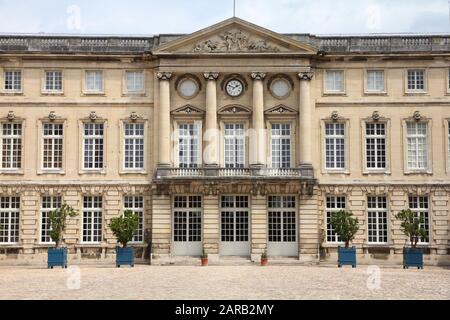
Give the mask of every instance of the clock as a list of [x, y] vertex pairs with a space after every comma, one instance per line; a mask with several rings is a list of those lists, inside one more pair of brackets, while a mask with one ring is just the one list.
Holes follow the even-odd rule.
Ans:
[[240, 96], [243, 92], [244, 91], [244, 87], [243, 83], [239, 80], [235, 79], [232, 79], [226, 83], [226, 91], [228, 95], [232, 97], [236, 97]]
[[279, 79], [274, 80], [271, 85], [271, 92], [273, 96], [279, 99], [287, 98], [286, 97], [290, 95], [291, 87], [290, 82], [283, 78], [279, 78]]
[[181, 96], [187, 99], [190, 99], [196, 96], [199, 90], [199, 87], [198, 82], [191, 78], [186, 78], [182, 80], [181, 80], [178, 86], [178, 91]]

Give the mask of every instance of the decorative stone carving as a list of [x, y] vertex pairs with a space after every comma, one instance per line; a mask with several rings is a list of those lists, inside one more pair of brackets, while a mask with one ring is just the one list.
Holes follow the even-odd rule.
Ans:
[[55, 111], [51, 111], [48, 116], [49, 120], [52, 121], [56, 120], [57, 116]]
[[157, 78], [161, 81], [170, 81], [170, 80], [172, 77], [172, 73], [170, 72], [157, 72]]
[[219, 73], [217, 72], [205, 72], [204, 75], [205, 79], [208, 80], [217, 80], [219, 76]]
[[204, 111], [193, 106], [189, 104], [186, 105], [181, 107], [171, 112], [174, 115], [183, 115], [200, 114], [204, 114]]
[[231, 106], [226, 106], [220, 109], [218, 113], [221, 115], [247, 115], [251, 114], [251, 110], [245, 107], [237, 105], [229, 105]]
[[141, 118], [136, 112], [131, 112], [130, 116], [129, 117], [131, 121], [136, 121]]
[[7, 115], [7, 119], [10, 121], [13, 121], [16, 117], [13, 111], [9, 111]]
[[98, 116], [97, 117], [96, 111], [91, 111], [89, 116], [90, 120], [94, 121], [97, 120]]
[[413, 115], [414, 120], [419, 121], [423, 118], [422, 117], [420, 111], [415, 111]]
[[334, 121], [340, 120], [339, 119], [339, 115], [338, 111], [333, 111], [331, 115], [331, 119]]
[[220, 35], [220, 40], [216, 41], [211, 39], [204, 41], [195, 45], [193, 51], [196, 52], [210, 53], [219, 52], [278, 52], [281, 50], [274, 46], [268, 44], [266, 40], [262, 39], [252, 39], [249, 34], [243, 33], [240, 29], [235, 31], [228, 31]]
[[381, 117], [379, 111], [374, 111], [372, 115], [372, 119], [375, 121], [379, 121]]
[[266, 111], [265, 112], [266, 115], [296, 115], [298, 112], [295, 110], [282, 104], [281, 104], [269, 109]]
[[299, 79], [305, 81], [310, 81], [312, 80], [314, 76], [314, 72], [302, 72], [298, 74]]
[[254, 80], [264, 80], [266, 76], [266, 73], [262, 72], [255, 72], [251, 73], [251, 78]]

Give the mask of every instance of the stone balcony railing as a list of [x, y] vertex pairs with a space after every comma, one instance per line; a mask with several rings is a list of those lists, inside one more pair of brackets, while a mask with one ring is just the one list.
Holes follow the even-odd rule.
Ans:
[[175, 180], [198, 179], [314, 179], [314, 172], [312, 166], [304, 166], [299, 168], [289, 168], [285, 169], [271, 168], [158, 168], [156, 172], [156, 180]]

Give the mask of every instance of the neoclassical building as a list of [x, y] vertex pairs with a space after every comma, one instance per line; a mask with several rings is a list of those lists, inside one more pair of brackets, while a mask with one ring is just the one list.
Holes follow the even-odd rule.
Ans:
[[219, 263], [229, 258], [258, 260], [265, 250], [272, 260], [298, 260], [302, 262], [333, 261], [340, 242], [329, 222], [332, 213], [346, 208], [359, 218], [360, 228], [354, 242], [360, 261], [376, 264], [401, 262], [402, 247], [408, 243], [393, 215], [405, 208], [410, 208], [424, 217], [429, 239], [421, 239], [427, 264], [449, 264], [450, 166], [450, 35], [398, 35], [318, 36], [307, 34], [278, 34], [237, 18], [232, 18], [189, 35], [162, 35], [150, 37], [31, 35], [0, 35], [0, 42], [0, 225], [0, 264], [39, 264], [45, 261], [47, 248], [52, 245], [48, 232], [48, 212], [66, 202], [78, 210], [80, 216], [70, 219], [65, 238], [73, 263], [107, 262], [114, 257], [115, 239], [108, 227], [110, 220], [129, 208], [142, 218], [133, 242], [139, 257], [155, 264], [189, 261], [207, 252], [210, 259]]

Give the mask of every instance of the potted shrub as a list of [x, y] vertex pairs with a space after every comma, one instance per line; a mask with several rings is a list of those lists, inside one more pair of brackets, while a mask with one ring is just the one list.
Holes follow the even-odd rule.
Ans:
[[49, 212], [49, 235], [52, 240], [55, 244], [55, 248], [48, 248], [48, 268], [52, 268], [52, 270], [54, 266], [60, 266], [67, 269], [67, 247], [60, 247], [66, 227], [67, 219], [69, 217], [74, 217], [78, 215], [77, 211], [72, 207], [68, 205], [64, 202], [60, 208], [53, 211]]
[[208, 264], [208, 255], [204, 250], [201, 257], [201, 266], [207, 266]]
[[110, 222], [109, 227], [113, 233], [116, 237], [118, 242], [122, 245], [122, 247], [116, 246], [116, 267], [120, 267], [122, 265], [128, 265], [134, 268], [134, 264], [135, 250], [131, 247], [127, 247], [127, 244], [133, 239], [134, 235], [138, 228], [139, 224], [139, 217], [129, 210], [126, 210], [123, 216], [111, 219], [111, 224]]
[[423, 269], [423, 251], [419, 248], [417, 248], [417, 244], [420, 238], [428, 239], [427, 233], [424, 227], [424, 218], [421, 216], [413, 212], [409, 209], [401, 210], [396, 216], [395, 214], [396, 219], [401, 221], [401, 229], [404, 233], [409, 239], [411, 247], [409, 248], [405, 246], [403, 249], [403, 269], [407, 268], [410, 266], [415, 267]]
[[343, 210], [333, 214], [330, 222], [335, 232], [345, 244], [345, 246], [343, 249], [340, 245], [338, 248], [338, 267], [341, 267], [343, 265], [351, 265], [354, 269], [356, 266], [356, 249], [353, 245], [351, 248], [349, 246], [350, 242], [354, 239], [355, 235], [359, 228], [358, 223], [358, 219], [352, 217], [352, 213]]
[[265, 250], [261, 256], [261, 266], [264, 266], [268, 265], [268, 258], [267, 253]]

